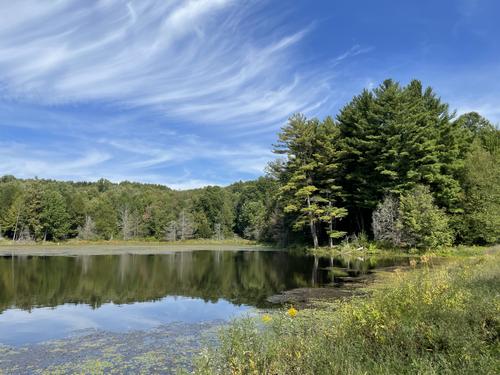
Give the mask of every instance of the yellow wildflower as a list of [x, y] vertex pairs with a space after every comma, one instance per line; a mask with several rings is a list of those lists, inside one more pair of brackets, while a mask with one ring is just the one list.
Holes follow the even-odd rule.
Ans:
[[420, 258], [421, 262], [424, 264], [430, 263], [429, 262], [431, 258], [429, 255], [422, 255]]
[[417, 261], [415, 259], [411, 259], [410, 262], [409, 261], [411, 267], [415, 268], [417, 264]]
[[289, 308], [287, 312], [288, 315], [293, 318], [294, 317], [297, 315], [298, 312], [293, 306]]
[[271, 321], [272, 319], [272, 317], [268, 314], [264, 314], [262, 317], [262, 321], [265, 323], [267, 323]]

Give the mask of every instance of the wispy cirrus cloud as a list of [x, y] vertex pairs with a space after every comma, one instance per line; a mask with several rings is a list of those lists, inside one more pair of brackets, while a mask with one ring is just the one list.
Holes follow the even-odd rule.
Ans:
[[94, 180], [104, 177], [114, 181], [131, 180], [165, 184], [177, 188], [188, 188], [209, 184], [227, 184], [238, 179], [253, 178], [261, 174], [272, 155], [270, 148], [277, 130], [291, 113], [302, 112], [310, 116], [327, 114], [344, 96], [332, 83], [338, 81], [339, 71], [352, 58], [373, 50], [356, 40], [321, 56], [307, 50], [312, 37], [319, 44], [317, 16], [292, 14], [296, 5], [260, 0], [61, 0], [48, 3], [35, 0], [0, 1], [0, 174], [74, 180]]
[[132, 107], [152, 107], [172, 117], [203, 124], [232, 124], [242, 126], [264, 126], [278, 123], [294, 112], [314, 112], [330, 95], [330, 76], [324, 72], [300, 69], [300, 59], [294, 51], [308, 33], [308, 26], [286, 32], [271, 22], [258, 22], [259, 1], [244, 3], [233, 0], [218, 0], [128, 1], [114, 0], [83, 2], [72, 0], [43, 4], [35, 0], [21, 0], [1, 5], [4, 22], [0, 26], [0, 69], [1, 93], [4, 98], [14, 98], [48, 104], [57, 104], [77, 102], [103, 102]]
[[206, 163], [212, 162], [216, 164], [225, 165], [233, 171], [244, 173], [248, 175], [261, 174], [268, 163], [274, 156], [270, 149], [250, 143], [241, 143], [234, 147], [201, 139], [196, 136], [188, 135], [182, 137], [182, 142], [169, 142], [165, 140], [152, 140], [102, 139], [98, 142], [112, 147], [107, 150], [115, 149], [125, 153], [129, 159], [125, 167], [135, 170], [156, 170], [189, 162]]
[[86, 150], [84, 153], [78, 151], [72, 154], [68, 161], [68, 155], [66, 151], [60, 152], [56, 151], [36, 150], [25, 144], [21, 143], [8, 143], [0, 142], [0, 169], [3, 174], [12, 174], [23, 178], [27, 178], [37, 176], [49, 178], [67, 178], [71, 176], [86, 174], [91, 174], [91, 170], [96, 167], [111, 159], [111, 155], [107, 153], [93, 149]]
[[[130, 137], [129, 133], [134, 131], [124, 123], [104, 122], [99, 124], [109, 129], [105, 132], [85, 131], [85, 122], [63, 127], [67, 133], [63, 136], [57, 134], [58, 121], [65, 121], [66, 116], [52, 118], [56, 120], [55, 127], [41, 130], [31, 127], [22, 120], [21, 129], [24, 137], [19, 138], [2, 132], [3, 119], [0, 113], [0, 174], [10, 174], [23, 178], [37, 177], [70, 180], [95, 180], [106, 178], [112, 181], [134, 180], [168, 185], [173, 188], [192, 188], [207, 185], [226, 185], [240, 178], [251, 178], [262, 173], [266, 164], [273, 156], [268, 148], [248, 142], [233, 144], [206, 139], [194, 134], [167, 129], [159, 129], [151, 125], [152, 131], [144, 133], [139, 137]], [[45, 136], [43, 143], [35, 141]], [[15, 124], [12, 128], [14, 132], [19, 129]]]

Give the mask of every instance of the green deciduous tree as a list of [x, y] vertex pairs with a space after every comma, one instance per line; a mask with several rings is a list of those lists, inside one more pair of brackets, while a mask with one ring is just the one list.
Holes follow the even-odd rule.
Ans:
[[233, 196], [229, 191], [217, 186], [209, 186], [200, 190], [200, 195], [194, 200], [193, 209], [200, 221], [200, 225], [197, 231], [198, 235], [205, 238], [209, 238], [208, 234], [209, 232], [213, 235], [216, 225], [220, 225], [220, 230], [223, 235], [227, 236], [233, 234], [234, 219], [235, 209]]
[[107, 197], [103, 197], [100, 199], [94, 199], [92, 210], [92, 217], [94, 218], [96, 231], [101, 238], [108, 239], [112, 239], [118, 230], [118, 214], [111, 203]]
[[469, 153], [465, 161], [465, 166], [463, 178], [464, 194], [462, 199], [463, 211], [463, 215], [459, 215], [453, 218], [457, 221], [458, 234], [461, 240], [467, 243], [486, 244], [497, 243], [500, 239], [500, 161], [498, 153], [494, 154], [486, 150], [482, 145], [480, 140], [476, 139], [473, 144]]
[[477, 140], [483, 148], [492, 154], [498, 154], [500, 151], [500, 131], [489, 121], [476, 112], [469, 112], [471, 113], [466, 113], [457, 118], [456, 122], [459, 128], [463, 129], [462, 136], [465, 145], [464, 150], [465, 148], [464, 156], [469, 150], [474, 140]]
[[280, 242], [277, 238], [283, 239], [285, 234], [280, 224], [283, 215], [281, 209], [277, 204], [277, 191], [279, 187], [279, 182], [270, 176], [261, 177], [254, 181], [234, 183], [230, 188], [234, 195], [236, 200], [235, 213], [235, 231], [238, 235], [249, 239], [267, 242]]
[[417, 185], [414, 189], [403, 194], [400, 198], [400, 206], [399, 213], [402, 237], [402, 241], [409, 246], [424, 249], [430, 249], [443, 246], [451, 246], [453, 238], [451, 229], [448, 224], [448, 219], [444, 211], [438, 208], [434, 203], [434, 199], [428, 187], [421, 185]]
[[66, 209], [66, 202], [61, 193], [52, 187], [48, 187], [42, 194], [41, 200], [40, 219], [41, 232], [43, 233], [43, 239], [56, 240], [64, 238], [68, 235], [70, 226], [69, 215]]

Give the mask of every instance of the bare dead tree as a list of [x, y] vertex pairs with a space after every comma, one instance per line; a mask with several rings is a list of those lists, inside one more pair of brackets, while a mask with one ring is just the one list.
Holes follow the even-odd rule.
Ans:
[[223, 239], [222, 227], [220, 223], [216, 223], [214, 226], [214, 231], [215, 239], [220, 241], [221, 240]]
[[21, 209], [19, 209], [17, 214], [15, 226], [13, 236], [13, 240], [16, 241], [16, 238], [18, 234], [18, 228], [19, 222], [21, 211]]
[[140, 227], [141, 222], [139, 216], [140, 215], [133, 215], [132, 218], [132, 229], [133, 227], [132, 234], [134, 238], [139, 237], [143, 234], [141, 230], [141, 225]]
[[184, 208], [179, 215], [178, 223], [179, 227], [179, 236], [181, 240], [189, 239], [193, 237], [194, 233], [194, 226], [193, 221], [190, 215], [186, 214], [186, 212]]
[[399, 199], [393, 195], [389, 195], [384, 198], [383, 202], [379, 203], [372, 216], [373, 222], [373, 231], [375, 240], [382, 241], [386, 241], [394, 245], [399, 245], [401, 242], [401, 231], [399, 217]]
[[133, 234], [133, 220], [129, 210], [127, 206], [124, 206], [120, 212], [120, 228], [122, 232], [122, 237], [124, 240], [128, 240], [132, 238]]
[[165, 239], [168, 241], [176, 241], [177, 239], [177, 222], [174, 220], [173, 220], [168, 223], [168, 224], [165, 231]]
[[96, 238], [96, 229], [95, 224], [91, 217], [87, 215], [85, 217], [85, 221], [83, 225], [83, 226], [77, 228], [78, 234], [78, 238], [84, 240], [91, 240]]
[[25, 225], [19, 233], [17, 239], [17, 241], [22, 242], [30, 242], [34, 241], [34, 237], [32, 235], [28, 227], [26, 226]]

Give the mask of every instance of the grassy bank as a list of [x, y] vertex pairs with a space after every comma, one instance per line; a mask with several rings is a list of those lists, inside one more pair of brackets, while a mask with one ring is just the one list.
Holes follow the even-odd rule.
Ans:
[[348, 246], [336, 246], [332, 248], [327, 247], [296, 249], [292, 249], [299, 253], [304, 253], [321, 257], [332, 257], [348, 255], [357, 256], [404, 256], [415, 257], [425, 254], [434, 257], [451, 257], [449, 258], [464, 257], [479, 256], [485, 253], [485, 251], [492, 251], [496, 249], [500, 250], [500, 245], [486, 249], [484, 246], [471, 246], [461, 245], [430, 250], [424, 250], [397, 248], [389, 248], [377, 246], [375, 243], [369, 243], [369, 246], [362, 246], [358, 247]]
[[208, 239], [194, 239], [174, 241], [159, 241], [158, 239], [150, 238], [143, 238], [145, 239], [122, 240], [118, 239], [110, 240], [86, 240], [72, 239], [64, 241], [53, 242], [49, 241], [36, 241], [23, 242], [8, 240], [6, 239], [0, 240], [0, 246], [17, 246], [21, 247], [32, 246], [59, 246], [63, 245], [67, 246], [96, 245], [103, 246], [108, 245], [112, 246], [127, 245], [146, 245], [151, 246], [180, 245], [243, 245], [247, 246], [254, 245], [258, 245], [257, 241], [252, 241], [240, 238], [233, 238], [220, 240]]
[[284, 311], [259, 318], [238, 320], [222, 332], [220, 346], [200, 356], [197, 363], [197, 374], [413, 374], [497, 374], [500, 368], [500, 301], [498, 293], [500, 289], [500, 254], [491, 249], [474, 256], [450, 258], [446, 262], [434, 267], [432, 256], [422, 256], [409, 272], [397, 272], [382, 276], [377, 283], [369, 287], [370, 296], [323, 304], [317, 308], [299, 311], [294, 317]]
[[168, 242], [150, 241], [135, 240], [127, 241], [120, 240], [104, 241], [81, 241], [73, 240], [65, 242], [56, 243], [50, 242], [41, 242], [33, 243], [29, 242], [21, 243], [5, 241], [0, 241], [0, 256], [16, 255], [35, 256], [67, 256], [90, 255], [108, 255], [131, 254], [160, 254], [174, 252], [200, 250], [209, 250], [236, 251], [241, 250], [254, 251], [277, 250], [274, 248], [257, 244], [251, 241], [236, 239], [218, 241], [214, 240], [195, 240]]

